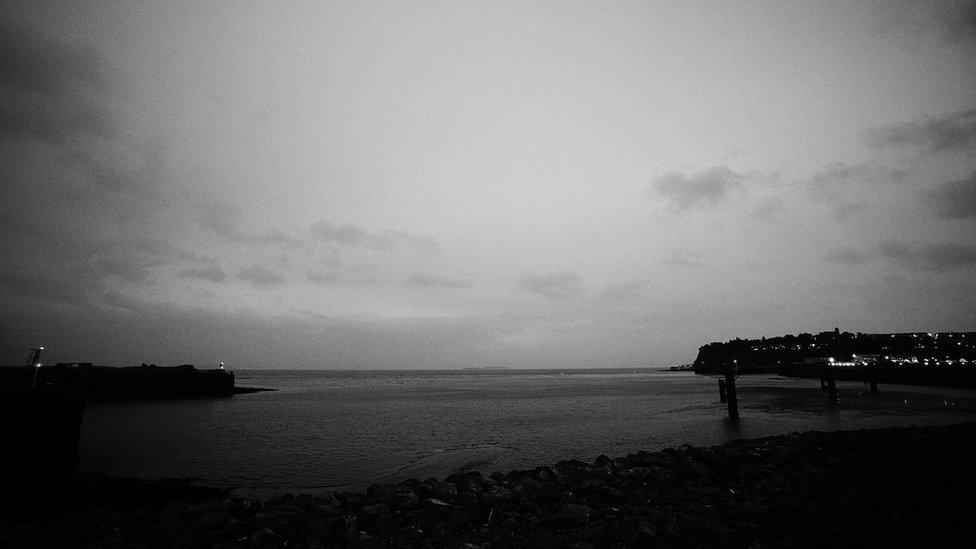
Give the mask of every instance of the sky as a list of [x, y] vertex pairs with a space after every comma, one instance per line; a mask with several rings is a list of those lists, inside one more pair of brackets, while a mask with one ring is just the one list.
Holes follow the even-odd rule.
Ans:
[[264, 2], [14, 1], [0, 9], [0, 364], [23, 364], [31, 347], [44, 346], [43, 360], [122, 365], [145, 363], [252, 368], [517, 368], [638, 367], [690, 362], [708, 341], [832, 330], [875, 332], [976, 331], [976, 2]]

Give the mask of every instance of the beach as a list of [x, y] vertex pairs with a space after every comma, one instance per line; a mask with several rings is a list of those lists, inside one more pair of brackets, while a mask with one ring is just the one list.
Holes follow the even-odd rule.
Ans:
[[617, 457], [598, 456], [592, 461], [570, 460], [507, 473], [459, 472], [443, 478], [409, 479], [393, 484], [375, 484], [363, 492], [276, 495], [269, 498], [247, 498], [184, 481], [140, 481], [84, 475], [20, 487], [7, 500], [0, 535], [0, 546], [183, 547], [513, 547], [517, 546], [562, 547], [688, 546], [743, 547], [880, 545], [897, 546], [929, 546], [959, 544], [973, 538], [976, 515], [976, 478], [970, 471], [976, 457], [976, 422], [951, 425], [802, 433], [736, 441], [709, 447], [686, 446]]

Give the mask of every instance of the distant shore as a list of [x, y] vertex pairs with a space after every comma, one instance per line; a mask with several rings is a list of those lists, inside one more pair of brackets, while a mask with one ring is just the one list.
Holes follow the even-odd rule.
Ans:
[[931, 546], [964, 544], [976, 534], [976, 478], [970, 467], [976, 460], [976, 422], [945, 426], [802, 433], [739, 441], [706, 448], [688, 447], [611, 458], [601, 456], [591, 463], [572, 461], [505, 474], [458, 473], [443, 479], [409, 480], [393, 485], [374, 485], [364, 493], [284, 495], [265, 500], [238, 497], [186, 481], [142, 481], [83, 475], [23, 486], [8, 497], [0, 521], [0, 545], [174, 546], [209, 547], [301, 546], [306, 547], [359, 546], [567, 546], [582, 542], [582, 546], [810, 546], [865, 545]]

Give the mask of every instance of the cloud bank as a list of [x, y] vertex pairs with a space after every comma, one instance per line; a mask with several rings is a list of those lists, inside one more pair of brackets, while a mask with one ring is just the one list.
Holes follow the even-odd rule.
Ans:
[[518, 285], [523, 291], [543, 296], [553, 300], [563, 300], [583, 295], [584, 291], [580, 277], [575, 273], [568, 270], [556, 273], [548, 274], [526, 274], [518, 281]]
[[671, 172], [660, 177], [653, 181], [651, 185], [651, 191], [672, 201], [681, 209], [686, 210], [717, 204], [727, 199], [733, 190], [740, 188], [744, 176], [733, 171], [726, 167], [713, 167], [711, 169], [688, 176], [678, 172]]
[[923, 197], [937, 217], [944, 219], [965, 219], [976, 217], [976, 170], [966, 178], [946, 183], [924, 193]]
[[926, 117], [904, 123], [877, 128], [869, 132], [869, 144], [876, 148], [905, 148], [914, 147], [923, 148], [933, 152], [955, 151], [970, 149], [976, 142], [976, 109], [953, 113], [942, 117]]

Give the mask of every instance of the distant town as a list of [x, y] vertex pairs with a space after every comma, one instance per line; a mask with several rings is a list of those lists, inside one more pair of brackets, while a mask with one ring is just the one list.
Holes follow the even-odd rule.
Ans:
[[828, 367], [840, 372], [848, 371], [909, 372], [942, 375], [946, 372], [965, 372], [967, 376], [976, 369], [976, 332], [953, 332], [931, 333], [923, 332], [872, 334], [842, 332], [837, 328], [816, 334], [805, 333], [758, 339], [736, 339], [725, 342], [714, 342], [702, 346], [691, 368], [697, 373], [719, 373], [732, 366], [740, 373], [779, 373], [789, 375], [812, 375]]

